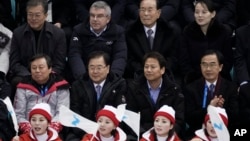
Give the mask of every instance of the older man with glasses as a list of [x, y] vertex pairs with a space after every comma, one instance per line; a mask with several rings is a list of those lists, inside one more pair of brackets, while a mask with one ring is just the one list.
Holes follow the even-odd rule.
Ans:
[[[111, 105], [116, 107], [120, 104], [125, 103], [126, 85], [126, 80], [114, 74], [110, 69], [111, 65], [111, 61], [109, 55], [103, 51], [94, 51], [89, 55], [88, 60], [87, 68], [89, 72], [85, 74], [82, 79], [77, 80], [72, 84], [70, 101], [71, 105], [70, 106], [73, 111], [84, 117], [93, 121], [95, 121], [96, 112], [106, 105]], [[70, 128], [70, 132], [66, 140], [72, 141], [81, 139], [85, 133], [79, 129], [75, 128]]]
[[234, 132], [237, 122], [238, 115], [239, 109], [238, 102], [237, 85], [232, 82], [221, 77], [220, 73], [223, 67], [223, 54], [216, 50], [206, 50], [202, 56], [200, 65], [202, 76], [201, 78], [192, 82], [186, 86], [184, 90], [185, 102], [186, 106], [185, 107], [185, 116], [186, 122], [188, 126], [187, 133], [186, 131], [187, 138], [194, 136], [195, 130], [199, 129], [203, 122], [205, 116], [207, 112], [207, 106], [212, 105], [216, 107], [220, 107], [225, 108], [229, 118], [229, 123], [228, 130]]
[[89, 21], [81, 23], [75, 26], [73, 32], [70, 45], [69, 52], [69, 63], [73, 75], [73, 79], [75, 80], [82, 77], [87, 71], [87, 57], [91, 52], [96, 51], [103, 51], [109, 54], [111, 58], [111, 63], [110, 70], [119, 76], [122, 76], [125, 68], [127, 55], [127, 48], [125, 40], [124, 29], [111, 21], [111, 8], [106, 2], [102, 1], [97, 1], [92, 4], [89, 11]]

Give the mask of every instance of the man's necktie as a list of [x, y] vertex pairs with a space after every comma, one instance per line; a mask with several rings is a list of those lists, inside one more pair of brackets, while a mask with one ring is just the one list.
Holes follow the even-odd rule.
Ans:
[[102, 86], [98, 85], [96, 87], [97, 98], [97, 102], [99, 100], [101, 93], [101, 87]]
[[210, 97], [213, 98], [213, 96], [215, 85], [214, 84], [210, 84], [209, 89], [210, 93]]
[[153, 30], [152, 29], [148, 29], [150, 30], [147, 30], [148, 38], [148, 40], [150, 44], [150, 48], [152, 49], [153, 47], [153, 43], [154, 39], [152, 35], [153, 34]]

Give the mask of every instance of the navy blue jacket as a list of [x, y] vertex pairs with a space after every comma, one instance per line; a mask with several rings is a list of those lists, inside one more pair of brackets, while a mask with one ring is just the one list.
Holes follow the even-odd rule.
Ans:
[[72, 35], [72, 37], [70, 45], [68, 59], [69, 57], [69, 62], [73, 75], [74, 79], [77, 79], [83, 76], [83, 74], [88, 70], [86, 70], [88, 62], [87, 58], [90, 53], [94, 51], [103, 51], [109, 54], [111, 58], [111, 71], [119, 75], [120, 76], [122, 76], [126, 65], [127, 53], [127, 46], [125, 40], [125, 36], [124, 29], [121, 27], [113, 23], [108, 23], [107, 28], [101, 35], [97, 37], [90, 29], [90, 25], [87, 23], [82, 23], [75, 26]]

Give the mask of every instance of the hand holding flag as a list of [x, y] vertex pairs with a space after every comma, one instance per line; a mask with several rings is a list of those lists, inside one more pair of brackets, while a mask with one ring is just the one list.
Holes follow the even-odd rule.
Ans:
[[70, 127], [76, 127], [81, 129], [87, 133], [95, 135], [100, 125], [95, 122], [83, 117], [76, 113], [72, 111], [68, 108], [62, 105], [59, 110], [59, 121], [60, 121], [62, 125]]

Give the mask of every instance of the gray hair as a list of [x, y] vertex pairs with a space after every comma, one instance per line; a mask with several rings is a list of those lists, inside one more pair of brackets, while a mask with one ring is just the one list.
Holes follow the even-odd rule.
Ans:
[[111, 8], [110, 7], [106, 2], [102, 1], [98, 1], [94, 2], [91, 6], [90, 9], [93, 8], [100, 9], [104, 9], [106, 12], [107, 16], [111, 17]]

